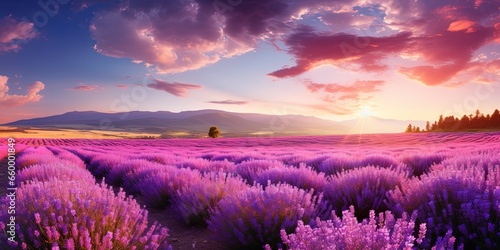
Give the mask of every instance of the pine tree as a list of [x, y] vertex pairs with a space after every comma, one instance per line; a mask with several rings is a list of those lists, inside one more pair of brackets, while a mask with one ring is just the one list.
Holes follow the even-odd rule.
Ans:
[[440, 115], [439, 118], [437, 125], [439, 126], [436, 126], [440, 129], [444, 128], [442, 127], [444, 119], [443, 120], [443, 115]]
[[493, 128], [500, 128], [500, 111], [497, 109], [496, 109], [491, 116], [490, 121], [490, 126]]
[[437, 121], [435, 121], [432, 126], [431, 129], [433, 131], [437, 130], [438, 128], [438, 126]]
[[414, 132], [412, 130], [412, 126], [410, 123], [405, 131], [405, 133], [409, 133]]
[[463, 115], [463, 116], [460, 121], [460, 124], [458, 128], [460, 130], [464, 130], [469, 128], [470, 119], [469, 118], [467, 115]]
[[428, 120], [426, 123], [426, 129], [425, 127], [426, 132], [432, 131], [431, 130], [430, 122]]

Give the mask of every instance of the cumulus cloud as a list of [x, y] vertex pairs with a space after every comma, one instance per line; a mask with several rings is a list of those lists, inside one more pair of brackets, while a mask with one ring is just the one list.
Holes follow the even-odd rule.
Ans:
[[197, 69], [216, 62], [225, 57], [230, 57], [250, 51], [254, 47], [250, 41], [246, 42], [238, 41], [225, 34], [221, 28], [211, 2], [202, 2], [195, 4], [184, 4], [178, 1], [126, 1], [116, 9], [98, 12], [94, 19], [90, 30], [93, 37], [96, 41], [95, 50], [104, 55], [121, 58], [130, 58], [135, 62], [153, 66], [163, 73], [174, 73]]
[[241, 105], [246, 104], [249, 102], [247, 101], [228, 100], [224, 100], [222, 101], [208, 101], [207, 103], [217, 104], [234, 105]]
[[189, 90], [198, 89], [202, 88], [202, 86], [193, 84], [185, 83], [174, 82], [172, 83], [160, 80], [154, 79], [154, 83], [147, 84], [148, 87], [151, 88], [159, 90], [164, 91], [178, 97], [182, 97], [186, 95]]
[[79, 85], [72, 88], [71, 88], [72, 90], [83, 91], [93, 91], [101, 88], [97, 85], [88, 85], [81, 83]]
[[41, 82], [37, 81], [30, 85], [28, 87], [27, 91], [25, 95], [19, 95], [9, 94], [9, 88], [7, 84], [9, 77], [0, 75], [0, 106], [4, 107], [8, 107], [21, 106], [30, 103], [39, 101], [44, 97], [38, 93], [44, 89], [45, 85]]
[[27, 41], [36, 37], [37, 33], [34, 28], [33, 23], [29, 23], [21, 21], [17, 21], [9, 15], [0, 19], [0, 53], [3, 52], [15, 51], [20, 49], [20, 43]]

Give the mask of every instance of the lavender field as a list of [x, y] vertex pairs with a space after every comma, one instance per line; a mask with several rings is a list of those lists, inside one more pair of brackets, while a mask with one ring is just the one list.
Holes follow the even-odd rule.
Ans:
[[[16, 209], [15, 242], [9, 240], [9, 200], [4, 193], [0, 209], [1, 249], [176, 249], [176, 240], [170, 239], [177, 227], [155, 222], [147, 212], [175, 213], [186, 227], [195, 227], [204, 232], [208, 232], [217, 244], [213, 249], [469, 249], [500, 249], [500, 132], [482, 133], [385, 134], [307, 137], [134, 140], [36, 139], [16, 139]], [[6, 166], [8, 146], [0, 146], [0, 162]], [[0, 145], [8, 145], [7, 139], [0, 139]]]

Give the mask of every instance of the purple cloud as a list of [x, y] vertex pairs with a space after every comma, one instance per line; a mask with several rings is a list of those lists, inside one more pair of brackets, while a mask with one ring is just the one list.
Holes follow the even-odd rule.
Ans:
[[15, 19], [10, 16], [5, 17], [0, 19], [0, 52], [4, 52], [15, 51], [21, 48], [20, 47], [19, 43], [32, 39], [37, 36], [33, 23], [29, 23], [21, 21], [17, 22]]
[[217, 104], [234, 105], [243, 105], [248, 103], [248, 101], [244, 101], [230, 100], [226, 100], [222, 101], [208, 101], [207, 103]]
[[88, 85], [81, 83], [80, 82], [79, 86], [78, 86], [71, 88], [72, 90], [83, 91], [93, 91], [99, 89], [100, 87], [96, 85]]
[[155, 83], [151, 83], [147, 85], [149, 87], [158, 90], [164, 91], [178, 97], [182, 97], [186, 95], [188, 91], [188, 90], [197, 89], [201, 89], [202, 87], [203, 86], [193, 84], [185, 83], [174, 82], [172, 83], [155, 79], [154, 78]]

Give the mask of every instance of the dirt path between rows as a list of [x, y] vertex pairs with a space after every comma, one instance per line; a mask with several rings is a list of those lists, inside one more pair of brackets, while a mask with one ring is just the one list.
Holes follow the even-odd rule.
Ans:
[[[206, 250], [224, 250], [229, 249], [221, 243], [217, 241], [211, 231], [206, 227], [194, 226], [188, 226], [176, 210], [169, 206], [165, 209], [148, 209], [148, 219], [151, 225], [155, 221], [159, 222], [162, 226], [167, 226], [170, 235], [167, 239], [168, 243], [172, 246], [173, 250], [201, 249]], [[143, 205], [144, 203], [141, 197], [134, 197], [138, 202], [139, 204]]]

